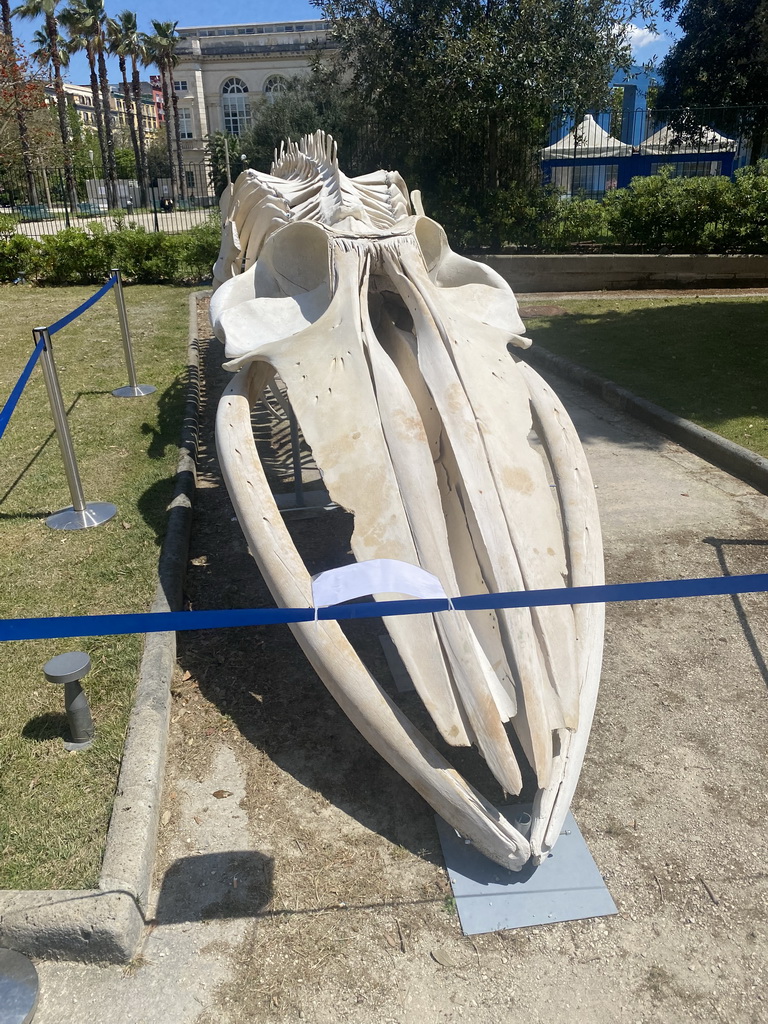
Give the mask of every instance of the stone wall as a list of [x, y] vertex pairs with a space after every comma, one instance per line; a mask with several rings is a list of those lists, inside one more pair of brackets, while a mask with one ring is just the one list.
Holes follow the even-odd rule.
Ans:
[[719, 288], [768, 287], [768, 255], [642, 255], [608, 254], [604, 255], [531, 255], [473, 256], [495, 269], [518, 293], [533, 292], [571, 292], [603, 290], [673, 288]]

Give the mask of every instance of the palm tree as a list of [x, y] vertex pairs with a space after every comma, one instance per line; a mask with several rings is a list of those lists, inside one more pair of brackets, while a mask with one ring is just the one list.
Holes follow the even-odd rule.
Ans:
[[140, 157], [140, 173], [144, 202], [148, 202], [149, 196], [149, 171], [147, 142], [143, 114], [141, 80], [140, 82], [139, 64], [146, 66], [149, 60], [143, 41], [142, 35], [138, 30], [136, 15], [129, 11], [124, 11], [119, 17], [124, 20], [125, 32], [124, 46], [126, 55], [131, 57], [132, 71], [132, 77], [131, 82], [134, 102], [137, 113], [139, 147]]
[[60, 38], [56, 14], [57, 0], [26, 0], [12, 12], [23, 19], [35, 19], [43, 16], [50, 53], [50, 61], [53, 71], [60, 136], [62, 141], [66, 187], [71, 209], [76, 211], [78, 199], [76, 189], [67, 111], [67, 105], [61, 73], [62, 62], [60, 48]]
[[60, 20], [67, 30], [68, 34], [67, 48], [70, 53], [85, 51], [88, 62], [90, 75], [89, 77], [97, 139], [101, 158], [102, 174], [105, 174], [107, 165], [106, 146], [104, 135], [103, 113], [96, 69], [96, 60], [95, 47], [90, 37], [80, 34], [80, 25], [77, 13], [71, 8], [65, 8], [61, 13]]
[[159, 69], [162, 91], [165, 129], [172, 197], [176, 199], [178, 194], [177, 175], [177, 168], [174, 158], [173, 143], [174, 139], [171, 122], [171, 107], [166, 70], [165, 54], [163, 48], [161, 39], [156, 35], [142, 34], [142, 41], [149, 63], [155, 65]]
[[18, 57], [14, 41], [9, 0], [0, 0], [0, 10], [2, 15], [3, 47], [3, 62], [8, 64], [13, 83], [14, 102], [15, 114], [18, 128], [22, 158], [27, 183], [28, 201], [35, 206], [38, 202], [37, 188], [32, 165], [32, 156], [26, 117], [26, 111], [23, 99], [23, 91], [19, 73]]
[[[52, 70], [51, 57], [52, 46], [45, 25], [33, 32], [32, 43], [35, 47], [30, 55], [43, 71]], [[60, 64], [63, 69], [69, 66], [70, 54], [68, 47], [60, 42], [59, 47]], [[50, 205], [50, 194], [48, 186], [48, 180], [45, 169], [42, 174], [46, 192], [48, 197], [47, 201]], [[73, 135], [71, 123], [68, 118], [68, 125], [71, 137]], [[43, 163], [45, 158], [38, 156], [38, 160]], [[70, 137], [70, 145], [74, 141]], [[73, 168], [75, 162], [73, 152]]]
[[[30, 56], [43, 69], [47, 69], [51, 62], [51, 55], [52, 45], [45, 25], [34, 31], [31, 41], [35, 47], [31, 52]], [[60, 44], [59, 51], [61, 67], [68, 67], [70, 55], [68, 49]]]
[[[66, 25], [74, 46], [86, 50], [91, 72], [91, 89], [94, 99], [95, 112], [100, 108], [103, 135], [100, 139], [108, 205], [112, 208], [118, 206], [111, 100], [105, 57], [106, 43], [104, 28], [106, 17], [103, 0], [72, 0], [70, 6], [62, 15], [62, 22]], [[96, 87], [96, 67], [98, 67], [98, 87]], [[97, 127], [100, 121], [97, 112]]]
[[141, 184], [141, 206], [147, 205], [147, 194], [146, 183], [143, 178], [141, 153], [136, 122], [143, 128], [142, 119], [141, 96], [137, 98], [133, 95], [128, 79], [126, 57], [131, 51], [130, 36], [138, 34], [136, 14], [127, 10], [120, 13], [116, 19], [107, 18], [106, 27], [109, 53], [118, 57], [118, 63], [122, 78], [122, 84], [127, 118], [135, 160], [136, 172]]
[[[179, 183], [182, 197], [186, 198], [186, 181], [183, 164], [178, 113], [178, 104], [173, 73], [173, 68], [178, 62], [176, 51], [178, 36], [176, 32], [177, 22], [163, 22], [152, 20], [152, 25], [155, 34], [147, 39], [147, 45], [149, 52], [161, 73], [167, 135], [172, 182], [176, 179]], [[173, 133], [170, 127], [170, 105], [173, 109]]]

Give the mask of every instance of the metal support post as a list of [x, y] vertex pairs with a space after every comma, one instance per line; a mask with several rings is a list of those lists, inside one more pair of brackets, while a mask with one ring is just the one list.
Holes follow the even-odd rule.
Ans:
[[123, 291], [121, 273], [119, 269], [113, 269], [112, 273], [116, 282], [114, 287], [116, 299], [124, 352], [129, 382], [127, 386], [116, 389], [111, 393], [116, 397], [139, 397], [148, 395], [157, 391], [154, 386], [137, 384], [129, 329]]
[[69, 201], [67, 195], [66, 181], [62, 176], [61, 170], [59, 170], [59, 182], [61, 190], [65, 214], [65, 225], [67, 228], [71, 227]]
[[45, 524], [54, 529], [73, 530], [82, 529], [100, 525], [113, 517], [117, 510], [113, 504], [101, 502], [86, 504], [84, 498], [61, 391], [58, 380], [48, 327], [33, 329], [35, 346], [42, 337], [44, 344], [41, 357], [42, 369], [72, 502], [71, 506], [48, 517]]
[[292, 408], [288, 403], [288, 414], [291, 442], [292, 459], [294, 475], [294, 489], [296, 504], [297, 508], [303, 508], [305, 504], [302, 475], [302, 468], [298, 424]]
[[228, 138], [225, 133], [224, 140], [224, 145], [225, 167], [227, 182], [228, 186], [232, 184]]

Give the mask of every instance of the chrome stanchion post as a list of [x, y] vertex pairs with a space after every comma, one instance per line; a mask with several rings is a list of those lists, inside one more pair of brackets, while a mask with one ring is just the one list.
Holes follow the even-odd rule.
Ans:
[[129, 329], [123, 291], [121, 273], [119, 269], [113, 269], [112, 274], [115, 279], [114, 288], [115, 292], [124, 353], [129, 381], [127, 386], [116, 389], [111, 393], [116, 397], [139, 397], [148, 395], [157, 391], [154, 386], [137, 384]]
[[302, 474], [301, 455], [298, 425], [294, 412], [290, 404], [288, 402], [288, 413], [291, 443], [292, 459], [294, 474], [294, 488], [296, 504], [297, 508], [303, 508], [305, 505]]
[[55, 365], [48, 327], [33, 329], [35, 347], [42, 338], [44, 345], [41, 355], [42, 370], [71, 497], [73, 505], [48, 517], [45, 522], [51, 529], [76, 530], [100, 525], [113, 517], [117, 510], [113, 504], [101, 502], [85, 504], [84, 497]]

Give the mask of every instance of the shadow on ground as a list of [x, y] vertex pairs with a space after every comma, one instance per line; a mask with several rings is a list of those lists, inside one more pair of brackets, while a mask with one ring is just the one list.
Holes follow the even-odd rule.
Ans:
[[203, 854], [180, 858], [173, 863], [164, 875], [160, 889], [155, 917], [149, 924], [162, 925], [254, 916], [268, 904], [273, 894], [273, 859], [254, 851], [243, 850]]

